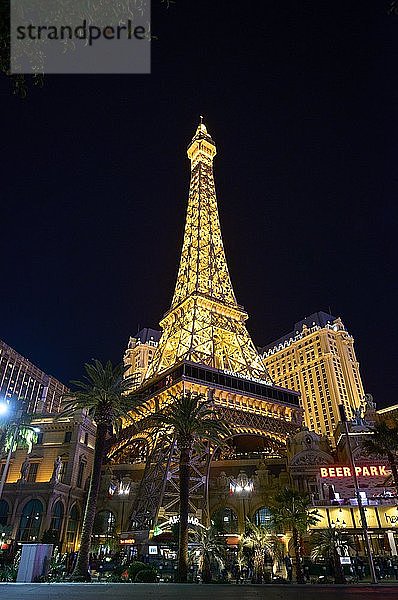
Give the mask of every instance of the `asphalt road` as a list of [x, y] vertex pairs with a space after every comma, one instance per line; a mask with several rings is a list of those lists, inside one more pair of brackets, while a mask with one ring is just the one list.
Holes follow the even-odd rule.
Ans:
[[133, 600], [304, 600], [337, 600], [369, 600], [375, 598], [385, 600], [398, 600], [398, 586], [386, 586], [382, 585], [372, 586], [329, 586], [265, 585], [261, 586], [209, 585], [148, 584], [0, 584], [0, 600]]

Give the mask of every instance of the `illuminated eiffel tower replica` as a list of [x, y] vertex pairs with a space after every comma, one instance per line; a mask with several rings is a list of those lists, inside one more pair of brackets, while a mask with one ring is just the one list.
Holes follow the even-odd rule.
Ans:
[[[170, 396], [189, 391], [206, 394], [213, 399], [214, 408], [229, 425], [232, 437], [240, 435], [261, 436], [273, 451], [283, 449], [287, 435], [297, 430], [302, 420], [302, 412], [299, 406], [298, 393], [273, 385], [245, 325], [248, 314], [237, 303], [230, 279], [222, 241], [213, 174], [213, 161], [217, 149], [202, 119], [188, 148], [188, 156], [191, 162], [191, 180], [183, 245], [176, 285], [171, 307], [160, 322], [162, 334], [154, 356], [143, 382], [136, 392], [144, 400], [149, 411], [158, 411], [171, 402]], [[116, 460], [119, 452], [127, 456], [134, 444], [146, 443], [148, 452], [146, 465], [131, 518], [132, 528], [143, 531], [149, 531], [162, 521], [178, 514], [178, 450], [171, 434], [169, 439], [149, 432], [137, 434], [132, 427], [127, 427], [110, 452], [110, 458]], [[210, 450], [206, 456], [193, 456], [191, 466], [190, 511], [204, 523], [208, 522], [208, 477], [211, 459]]]

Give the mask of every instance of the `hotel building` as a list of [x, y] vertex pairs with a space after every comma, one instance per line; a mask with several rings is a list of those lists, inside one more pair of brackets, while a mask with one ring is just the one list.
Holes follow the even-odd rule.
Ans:
[[309, 429], [332, 438], [334, 429], [339, 421], [338, 404], [344, 404], [348, 418], [353, 418], [356, 410], [363, 404], [364, 391], [354, 347], [354, 340], [343, 324], [342, 320], [324, 312], [317, 312], [296, 323], [292, 331], [266, 346], [262, 350], [264, 362], [273, 381], [278, 385], [299, 391], [304, 412], [305, 422]]

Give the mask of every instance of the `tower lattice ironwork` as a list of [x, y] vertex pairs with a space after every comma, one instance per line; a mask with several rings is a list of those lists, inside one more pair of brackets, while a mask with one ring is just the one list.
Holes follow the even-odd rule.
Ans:
[[[191, 161], [191, 178], [185, 231], [180, 263], [172, 305], [161, 321], [162, 334], [153, 359], [148, 368], [144, 381], [135, 393], [140, 395], [149, 412], [160, 411], [171, 402], [172, 397], [187, 391], [211, 395], [215, 412], [229, 425], [231, 438], [237, 435], [254, 435], [266, 439], [270, 449], [278, 451], [283, 449], [287, 435], [294, 432], [301, 422], [302, 414], [296, 392], [273, 385], [245, 325], [247, 314], [237, 303], [228, 271], [221, 234], [213, 174], [213, 160], [216, 153], [215, 144], [201, 120], [188, 149], [188, 156]], [[144, 531], [152, 530], [161, 518], [167, 518], [178, 513], [178, 448], [172, 432], [141, 431], [139, 422], [132, 427], [126, 427], [110, 451], [109, 458], [116, 462], [129, 454], [132, 447], [141, 441], [147, 445], [147, 456], [145, 468], [131, 517], [132, 529]], [[208, 522], [208, 478], [211, 459], [211, 449], [200, 455], [193, 453], [191, 460], [190, 508], [193, 514]]]
[[184, 238], [178, 275], [171, 307], [160, 323], [163, 332], [155, 355], [146, 375], [148, 379], [160, 374], [179, 362], [185, 360], [231, 371], [246, 376], [269, 380], [266, 370], [245, 325], [248, 316], [244, 309], [237, 303], [229, 275], [222, 239], [213, 174], [213, 159], [216, 154], [216, 146], [202, 121], [188, 148], [188, 156], [191, 162], [191, 179]]

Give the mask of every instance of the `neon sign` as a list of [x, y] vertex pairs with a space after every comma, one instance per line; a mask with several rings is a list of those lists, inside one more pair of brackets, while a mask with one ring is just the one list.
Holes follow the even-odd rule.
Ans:
[[263, 379], [252, 377], [248, 375], [240, 373], [225, 369], [221, 370], [224, 374], [247, 380], [268, 385], [271, 385], [270, 382]]
[[[355, 472], [357, 476], [368, 477], [387, 477], [391, 474], [391, 470], [385, 465], [370, 465], [366, 466], [355, 466]], [[333, 467], [326, 467], [320, 468], [320, 474], [321, 478], [338, 478], [351, 477], [352, 475], [351, 468], [347, 466], [337, 466]]]
[[[201, 524], [198, 518], [191, 515], [189, 515], [188, 518], [188, 524], [190, 524], [197, 527], [201, 527], [205, 529], [204, 525]], [[169, 518], [167, 522], [168, 525], [174, 525], [180, 522], [180, 515], [174, 515], [170, 517]]]

